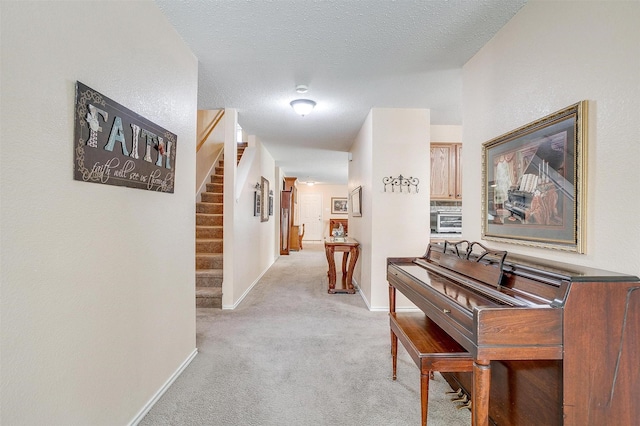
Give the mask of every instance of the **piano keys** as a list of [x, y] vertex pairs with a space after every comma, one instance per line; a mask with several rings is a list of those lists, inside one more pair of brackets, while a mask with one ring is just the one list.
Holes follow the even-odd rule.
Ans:
[[521, 425], [636, 425], [640, 417], [640, 283], [638, 277], [579, 266], [492, 251], [480, 244], [463, 241], [458, 243], [431, 244], [423, 257], [387, 259], [387, 277], [390, 287], [390, 310], [395, 313], [395, 290], [401, 292], [472, 355], [477, 363], [473, 373], [442, 374], [454, 388], [462, 387], [472, 398], [474, 424]]

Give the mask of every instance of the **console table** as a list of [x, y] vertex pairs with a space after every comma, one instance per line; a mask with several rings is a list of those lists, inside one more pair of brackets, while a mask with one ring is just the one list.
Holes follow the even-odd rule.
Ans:
[[[346, 237], [344, 238], [335, 238], [331, 237], [325, 240], [325, 250], [329, 268], [328, 272], [329, 284], [328, 293], [332, 294], [339, 293], [343, 293], [354, 294], [355, 292], [352, 281], [353, 272], [359, 255], [359, 243], [355, 239]], [[335, 252], [343, 252], [342, 271], [342, 288], [336, 289], [336, 279]], [[348, 259], [351, 254], [351, 260]]]

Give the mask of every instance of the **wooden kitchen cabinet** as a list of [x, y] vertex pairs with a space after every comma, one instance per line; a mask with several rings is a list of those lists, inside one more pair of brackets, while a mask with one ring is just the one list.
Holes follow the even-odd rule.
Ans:
[[430, 192], [431, 200], [462, 200], [462, 177], [461, 170], [462, 144], [458, 143], [432, 143], [430, 147]]

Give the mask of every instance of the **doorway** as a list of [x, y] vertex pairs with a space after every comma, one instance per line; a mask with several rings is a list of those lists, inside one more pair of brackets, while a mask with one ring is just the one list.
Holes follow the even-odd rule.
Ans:
[[322, 194], [318, 193], [305, 193], [300, 195], [299, 203], [300, 209], [300, 226], [304, 225], [304, 240], [309, 241], [321, 241], [322, 239], [323, 224], [322, 203]]

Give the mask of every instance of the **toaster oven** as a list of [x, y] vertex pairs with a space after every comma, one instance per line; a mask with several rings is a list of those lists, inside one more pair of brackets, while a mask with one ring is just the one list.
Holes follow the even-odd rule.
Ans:
[[436, 218], [436, 233], [462, 233], [462, 212], [450, 212], [438, 212]]

